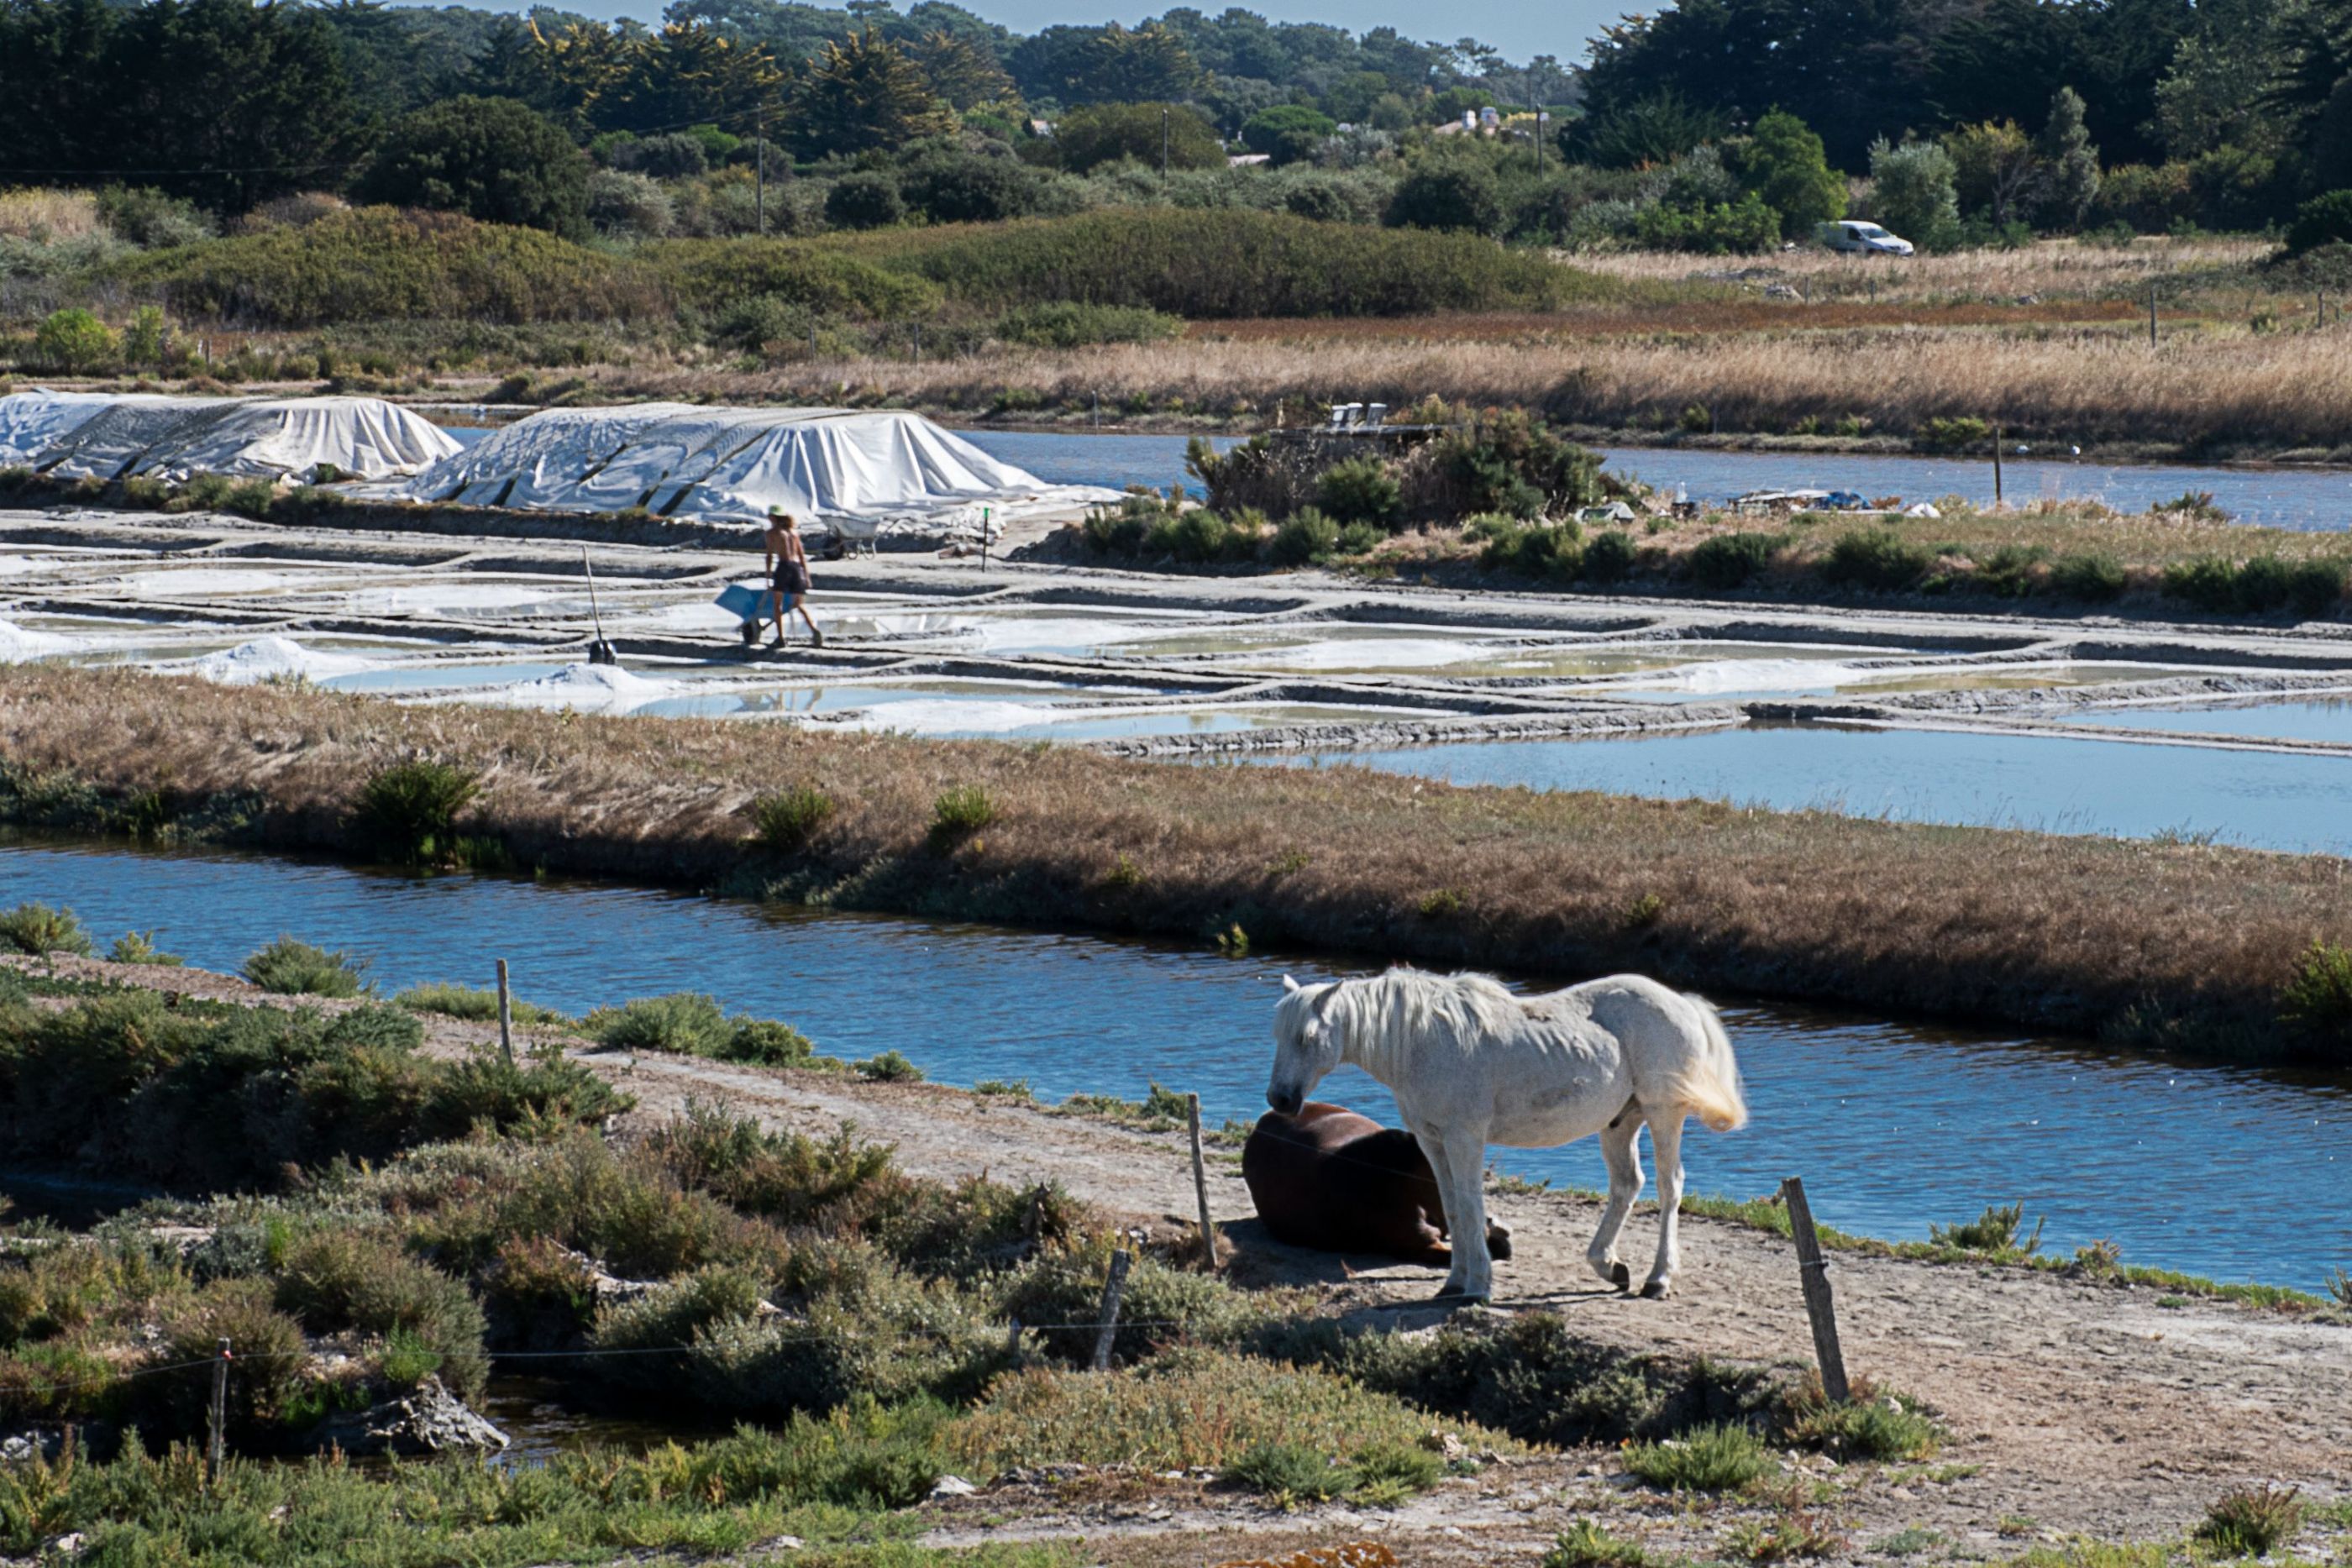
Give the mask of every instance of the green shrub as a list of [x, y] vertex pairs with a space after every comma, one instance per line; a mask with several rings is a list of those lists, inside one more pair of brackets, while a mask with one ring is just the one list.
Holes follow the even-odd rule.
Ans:
[[428, 860], [447, 850], [454, 839], [454, 821], [480, 794], [479, 776], [458, 765], [434, 759], [419, 759], [390, 766], [366, 779], [354, 808], [353, 818], [382, 852], [403, 861]]
[[808, 1061], [813, 1049], [805, 1037], [782, 1023], [740, 1015], [729, 1019], [714, 998], [704, 993], [679, 992], [631, 1000], [619, 1007], [594, 1009], [582, 1022], [583, 1030], [604, 1045], [616, 1049], [654, 1051], [770, 1065], [789, 1065]]
[[267, 520], [278, 498], [278, 493], [273, 484], [266, 479], [253, 478], [236, 483], [226, 497], [225, 505], [226, 510], [254, 520]]
[[[219, 1280], [206, 1285], [173, 1309], [163, 1322], [163, 1339], [158, 1348], [166, 1364], [212, 1361], [223, 1338], [230, 1341], [233, 1353], [226, 1377], [228, 1429], [233, 1439], [253, 1440], [278, 1426], [303, 1380], [308, 1354], [299, 1324], [273, 1306], [269, 1283], [257, 1280]], [[159, 1436], [201, 1432], [205, 1426], [209, 1379], [183, 1375], [149, 1379], [143, 1396], [142, 1421]]]
[[360, 996], [367, 988], [362, 979], [363, 963], [341, 951], [331, 952], [287, 936], [283, 936], [249, 956], [240, 969], [246, 978], [265, 990], [280, 994], [299, 994], [341, 998]]
[[1782, 542], [1780, 535], [1754, 532], [1737, 532], [1713, 535], [1693, 549], [1685, 559], [1685, 566], [1689, 577], [1704, 586], [1719, 590], [1738, 589], [1767, 567]]
[[2048, 551], [2042, 546], [2002, 545], [1986, 552], [1974, 561], [1971, 580], [1978, 590], [1998, 597], [2021, 598], [2030, 596], [2036, 586], [2035, 569], [2046, 559]]
[[858, 1076], [872, 1082], [900, 1082], [922, 1081], [925, 1075], [921, 1069], [894, 1048], [856, 1064]]
[[1194, 507], [1177, 514], [1159, 538], [1160, 545], [1178, 560], [1190, 564], [1210, 564], [1225, 558], [1233, 533], [1223, 517], [1205, 507]]
[[1317, 503], [1320, 510], [1340, 523], [1365, 522], [1385, 527], [1392, 526], [1402, 516], [1402, 492], [1396, 477], [1378, 456], [1369, 455], [1338, 463], [1323, 471], [1317, 483]]
[[894, 173], [886, 170], [863, 170], [850, 172], [835, 182], [826, 194], [824, 208], [826, 222], [837, 228], [855, 230], [884, 228], [905, 221], [906, 207], [899, 182]]
[[2103, 552], [2079, 552], [2060, 558], [2052, 567], [2048, 582], [2053, 591], [2065, 597], [2087, 602], [2105, 602], [2119, 597], [2126, 586], [2127, 577], [2124, 566], [2115, 556]]
[[2302, 204], [2287, 234], [2288, 251], [2294, 256], [2329, 245], [2352, 244], [2352, 189], [2342, 189], [2318, 195]]
[[833, 799], [815, 785], [804, 784], [756, 797], [750, 807], [754, 840], [763, 847], [785, 854], [801, 850], [836, 811]]
[[1632, 571], [1638, 555], [1638, 548], [1630, 535], [1621, 528], [1610, 528], [1596, 534], [1582, 549], [1581, 575], [1585, 580], [1599, 583], [1612, 583], [1621, 580]]
[[2208, 556], [2167, 565], [2162, 573], [2161, 591], [2166, 597], [2182, 601], [2198, 609], [2217, 614], [2231, 611], [2237, 604], [2236, 572], [2230, 562]]
[[1828, 1452], [1843, 1463], [1858, 1460], [1919, 1460], [1930, 1457], [1942, 1443], [1943, 1431], [1914, 1402], [1861, 1385], [1854, 1389], [1853, 1398], [1842, 1404], [1827, 1400], [1815, 1378], [1791, 1401], [1785, 1427], [1787, 1441]]
[[1973, 445], [1987, 441], [1991, 435], [1990, 426], [1981, 417], [1965, 416], [1931, 417], [1921, 426], [1921, 435], [1927, 442], [1937, 446], [1955, 448]]
[[2225, 1558], [2260, 1558], [2290, 1541], [2302, 1528], [2309, 1510], [2296, 1487], [2280, 1488], [2266, 1482], [2259, 1489], [2245, 1489], [2228, 1493], [2212, 1504], [2194, 1531], [2194, 1538]]
[[1339, 527], [1318, 509], [1308, 507], [1289, 517], [1276, 530], [1269, 550], [1270, 559], [1277, 566], [1299, 566], [1308, 564], [1330, 553], [1339, 541]]
[[39, 956], [59, 952], [78, 956], [89, 956], [94, 951], [92, 941], [70, 908], [56, 907], [30, 900], [0, 915], [0, 939], [20, 953]]
[[945, 790], [935, 800], [931, 831], [936, 840], [953, 840], [982, 830], [995, 820], [995, 806], [985, 789], [977, 785], [961, 785]]
[[1897, 592], [1916, 586], [1934, 563], [1928, 549], [1906, 540], [1891, 529], [1852, 530], [1836, 539], [1820, 571], [1832, 583]]
[[2042, 1224], [2038, 1221], [2033, 1237], [2021, 1249], [2018, 1239], [2024, 1207], [2022, 1201], [2007, 1206], [1989, 1205], [1978, 1219], [1953, 1225], [1929, 1224], [1931, 1242], [1964, 1250], [2000, 1253], [2020, 1249], [2029, 1253], [2037, 1249]]
[[99, 371], [115, 362], [121, 344], [117, 334], [86, 308], [71, 308], [54, 311], [42, 320], [35, 334], [33, 350], [36, 361], [45, 368], [67, 374], [82, 374]]
[[816, 246], [939, 281], [957, 299], [992, 310], [1067, 298], [1150, 308], [1186, 319], [1391, 316], [1548, 307], [1623, 295], [1624, 286], [1532, 253], [1508, 250], [1474, 235], [1318, 223], [1286, 214], [1236, 208], [1128, 208], [1061, 218], [1026, 219], [986, 226], [947, 225], [829, 237]]
[[1634, 1443], [1624, 1449], [1623, 1458], [1627, 1470], [1650, 1486], [1675, 1490], [1726, 1491], [1739, 1489], [1769, 1472], [1774, 1465], [1761, 1440], [1751, 1428], [1730, 1423], [1693, 1427], [1679, 1437], [1654, 1443]]
[[489, 1369], [484, 1351], [486, 1326], [481, 1311], [464, 1283], [405, 1255], [394, 1242], [330, 1229], [301, 1243], [291, 1251], [275, 1286], [275, 1307], [297, 1318], [310, 1333], [325, 1335], [351, 1330], [373, 1338], [405, 1333], [413, 1349], [429, 1352], [439, 1362], [400, 1381], [414, 1382], [434, 1370], [463, 1398], [478, 1395]]
[[135, 931], [125, 932], [114, 941], [107, 956], [117, 963], [162, 967], [181, 967], [184, 962], [182, 956], [162, 950], [153, 941], [154, 933]]
[[634, 320], [669, 315], [675, 303], [661, 272], [638, 260], [593, 251], [537, 229], [484, 224], [453, 214], [368, 207], [299, 226], [281, 226], [130, 256], [101, 268], [101, 279], [132, 292], [161, 293], [166, 309], [181, 319], [233, 317], [254, 326], [295, 329], [353, 321], [458, 319], [487, 323]]
[[1349, 524], [1341, 528], [1334, 545], [1334, 553], [1342, 556], [1355, 556], [1367, 555], [1377, 549], [1388, 536], [1383, 529], [1370, 523], [1359, 522]]
[[617, 1008], [600, 1008], [589, 1013], [582, 1022], [584, 1032], [609, 1048], [718, 1056], [731, 1034], [725, 1012], [714, 998], [705, 993], [677, 992], [629, 1000]]
[[1615, 1535], [1596, 1521], [1579, 1517], [1559, 1532], [1540, 1563], [1539, 1568], [1646, 1568], [1650, 1556], [1638, 1542]]
[[[452, 983], [425, 983], [408, 988], [392, 998], [393, 1005], [415, 1012], [424, 1012], [471, 1021], [494, 1022], [498, 1016], [498, 998], [496, 989], [470, 988]], [[565, 1014], [509, 996], [509, 1018], [515, 1023], [524, 1027], [565, 1022]]]
[[2294, 564], [2289, 570], [2285, 597], [2299, 615], [2312, 619], [2333, 612], [2344, 598], [2346, 584], [2346, 565], [2340, 560], [2307, 559]]
[[1282, 1505], [1322, 1503], [1342, 1496], [1355, 1488], [1356, 1475], [1324, 1454], [1295, 1443], [1265, 1443], [1254, 1446], [1225, 1469], [1221, 1479], [1265, 1496]]
[[993, 335], [1006, 341], [1043, 347], [1066, 349], [1102, 343], [1150, 343], [1179, 337], [1185, 328], [1182, 319], [1147, 308], [1058, 301], [1015, 308], [996, 319]]
[[2293, 976], [2281, 990], [2279, 1002], [2282, 1018], [2311, 1034], [2342, 1048], [2352, 1048], [2352, 949], [2315, 939], [2298, 960]]
[[2292, 591], [2292, 570], [2287, 563], [2273, 554], [2251, 558], [2238, 567], [2232, 586], [2231, 603], [2241, 612], [2256, 614], [2271, 612], [2285, 606]]

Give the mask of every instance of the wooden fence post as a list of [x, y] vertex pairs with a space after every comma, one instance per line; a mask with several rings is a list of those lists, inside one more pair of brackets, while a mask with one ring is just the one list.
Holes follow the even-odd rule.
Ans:
[[231, 1339], [222, 1336], [217, 1343], [216, 1355], [213, 1363], [209, 1408], [206, 1478], [208, 1486], [215, 1481], [224, 1459], [226, 1379], [231, 1354]]
[[1129, 1252], [1121, 1248], [1113, 1252], [1102, 1301], [1098, 1334], [1092, 1359], [1092, 1370], [1108, 1371], [1126, 1278], [1131, 1260]]
[[1785, 1178], [1780, 1190], [1789, 1213], [1791, 1234], [1800, 1260], [1802, 1289], [1824, 1392], [1832, 1403], [1844, 1404], [1851, 1399], [1851, 1389], [1843, 1362], [1834, 1318], [1832, 1287], [1827, 1277], [1828, 1267], [1800, 1177]]
[[498, 1019], [502, 1059], [507, 1066], [512, 1067], [515, 1062], [511, 1041], [511, 1006], [508, 961], [500, 957], [496, 962]]
[[1216, 1232], [1211, 1214], [1206, 1186], [1199, 1094], [1188, 1093], [1187, 1098], [1192, 1173], [1196, 1190], [1200, 1228], [1206, 1266], [1213, 1274], [1217, 1269]]

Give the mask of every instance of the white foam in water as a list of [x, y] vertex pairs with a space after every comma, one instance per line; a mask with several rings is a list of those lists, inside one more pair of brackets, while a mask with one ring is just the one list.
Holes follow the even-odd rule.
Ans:
[[299, 677], [319, 681], [352, 674], [372, 667], [369, 660], [352, 655], [320, 653], [282, 636], [269, 635], [194, 659], [160, 664], [154, 667], [163, 670], [184, 669], [215, 683], [237, 685]]
[[74, 644], [68, 639], [24, 628], [9, 621], [0, 619], [0, 664], [14, 664], [44, 657], [64, 652]]

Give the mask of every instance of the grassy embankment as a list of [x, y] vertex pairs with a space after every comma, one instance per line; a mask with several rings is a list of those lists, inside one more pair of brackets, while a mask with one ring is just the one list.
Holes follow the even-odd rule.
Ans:
[[[1767, 1374], [1589, 1346], [1549, 1314], [1412, 1337], [1342, 1334], [1293, 1291], [1243, 1291], [1148, 1248], [1131, 1273], [1113, 1376], [1075, 1375], [1094, 1336], [1055, 1326], [1088, 1322], [1116, 1223], [1055, 1191], [908, 1177], [884, 1148], [771, 1131], [708, 1109], [610, 1138], [593, 1130], [625, 1102], [559, 1048], [575, 1026], [606, 1040], [639, 1002], [574, 1026], [542, 1018], [530, 1065], [421, 1053], [417, 1018], [457, 995], [445, 988], [347, 1006], [162, 995], [173, 971], [154, 969], [154, 984], [0, 972], [0, 1158], [90, 1158], [180, 1189], [236, 1195], [157, 1201], [78, 1235], [35, 1224], [0, 1233], [0, 1421], [82, 1428], [59, 1458], [0, 1469], [0, 1550], [26, 1553], [75, 1531], [97, 1562], [175, 1561], [212, 1549], [257, 1564], [601, 1562], [625, 1552], [739, 1552], [788, 1532], [862, 1563], [931, 1562], [898, 1542], [920, 1527], [901, 1512], [952, 1470], [989, 1478], [1017, 1465], [1107, 1466], [1127, 1496], [1173, 1469], [1288, 1502], [1393, 1503], [1478, 1460], [1443, 1458], [1541, 1444], [1661, 1438], [1707, 1422], [1711, 1448], [1738, 1450], [1731, 1488], [1778, 1473], [1767, 1440], [1865, 1461], [1927, 1458], [1940, 1435], [1916, 1406], [1874, 1396], [1838, 1407]], [[202, 1428], [205, 1362], [220, 1335], [235, 1343], [227, 1406], [232, 1445], [248, 1453], [301, 1452], [323, 1440], [323, 1421], [398, 1396], [431, 1377], [470, 1397], [496, 1355], [534, 1354], [578, 1396], [646, 1400], [684, 1431], [748, 1418], [769, 1426], [635, 1455], [591, 1449], [515, 1469], [448, 1459], [358, 1475], [336, 1460], [281, 1466], [239, 1459], [211, 1487], [188, 1440]], [[1653, 1486], [1685, 1489], [1668, 1448], [1635, 1442], [1623, 1463]], [[763, 1061], [792, 1031], [779, 1023], [736, 1019]], [[46, 943], [85, 945], [69, 921], [17, 911]], [[351, 974], [326, 962], [304, 983], [348, 992]], [[448, 1142], [444, 1119], [470, 1108], [472, 1133]], [[282, 955], [247, 968], [288, 983]], [[636, 1282], [616, 1291], [589, 1260]]]
[[[480, 395], [541, 402], [645, 396], [914, 405], [962, 417], [1120, 418], [1255, 427], [1339, 401], [1512, 402], [1618, 439], [1770, 440], [1803, 446], [1930, 446], [1946, 421], [1999, 419], [2015, 440], [2170, 455], [2340, 455], [2352, 397], [2338, 323], [2314, 332], [2316, 296], [2352, 285], [2340, 257], [2273, 264], [2260, 244], [2144, 240], [2120, 249], [2068, 242], [1884, 266], [1801, 252], [1755, 266], [1639, 255], [1555, 258], [1466, 236], [1326, 225], [1260, 212], [1139, 209], [1002, 224], [911, 228], [799, 241], [680, 240], [600, 249], [451, 217], [373, 210], [121, 258], [54, 287], [115, 312], [154, 299], [180, 324], [183, 350], [161, 371], [192, 377], [194, 329], [213, 340], [212, 378]], [[43, 373], [27, 320], [0, 339], [0, 363]], [[2167, 343], [2150, 350], [2137, 324], [2152, 281], [2167, 311]], [[1800, 298], [1764, 298], [1768, 279]]]
[[438, 825], [519, 864], [915, 914], [1321, 948], [1570, 976], [1632, 967], [1684, 984], [2109, 1038], [2249, 1059], [2352, 1060], [2352, 963], [2340, 949], [2352, 921], [2347, 862], [2212, 847], [1937, 827], [1574, 793], [1449, 787], [1362, 770], [1163, 767], [1049, 747], [811, 734], [793, 728], [395, 706], [285, 686], [231, 690], [132, 674], [19, 666], [0, 676], [0, 810], [17, 822], [368, 853], [410, 853], [354, 810], [372, 779], [421, 757], [480, 781]]

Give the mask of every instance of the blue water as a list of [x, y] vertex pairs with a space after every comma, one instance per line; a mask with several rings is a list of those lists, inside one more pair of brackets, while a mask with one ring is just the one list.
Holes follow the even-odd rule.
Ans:
[[[1184, 471], [1187, 437], [1152, 434], [1060, 433], [963, 429], [954, 432], [992, 455], [1018, 466], [1048, 484], [1100, 486], [1123, 489], [1135, 485], [1160, 490], [1180, 483], [1187, 494], [1197, 498], [1205, 494], [1199, 482]], [[1239, 437], [1213, 437], [1210, 444], [1221, 453], [1239, 444]]]
[[2179, 833], [2215, 836], [2220, 841], [2296, 852], [2352, 853], [2352, 759], [2032, 736], [1802, 727], [1762, 727], [1623, 739], [1501, 741], [1256, 759], [1288, 765], [1354, 765], [1466, 784], [1519, 785], [1543, 789], [1586, 789], [1670, 799], [1700, 798], [1785, 810], [1824, 809], [1861, 817], [2130, 837]]
[[2064, 716], [2063, 722], [2073, 725], [2144, 728], [2224, 736], [2308, 740], [2352, 744], [2352, 700], [2338, 697], [2315, 700], [2269, 703], [2249, 706], [2130, 707]]
[[[425, 878], [257, 857], [205, 857], [12, 845], [0, 848], [0, 904], [35, 898], [73, 906], [102, 943], [136, 925], [205, 968], [227, 969], [283, 932], [362, 954], [387, 990], [427, 979], [490, 985], [493, 956], [510, 959], [519, 995], [570, 1010], [671, 989], [707, 989], [732, 1007], [791, 1020], [829, 1052], [853, 1058], [898, 1048], [944, 1082], [1026, 1078], [1047, 1099], [1084, 1091], [1139, 1096], [1150, 1081], [1200, 1092], [1211, 1125], [1262, 1111], [1279, 973], [1328, 978], [1339, 971], [1307, 957], [1226, 960], [1195, 951], [1073, 936], [772, 908], [624, 888], [471, 877]], [[1743, 1007], [1727, 1009], [1756, 1120], [1736, 1135], [1691, 1134], [1685, 1146], [1693, 1191], [1754, 1197], [1799, 1173], [1822, 1218], [1842, 1228], [1888, 1237], [1923, 1238], [1930, 1222], [1972, 1218], [1989, 1202], [2023, 1199], [2055, 1249], [2112, 1238], [2128, 1260], [2241, 1280], [2318, 1286], [2330, 1268], [2352, 1261], [2352, 1078], [2167, 1062], [2089, 1048]], [[1497, 1166], [1523, 1176], [1602, 1186], [1599, 1154], [1588, 1143], [1551, 1151], [1496, 1151]], [[1326, 1096], [1392, 1118], [1386, 1092], [1353, 1068], [1327, 1080]]]

